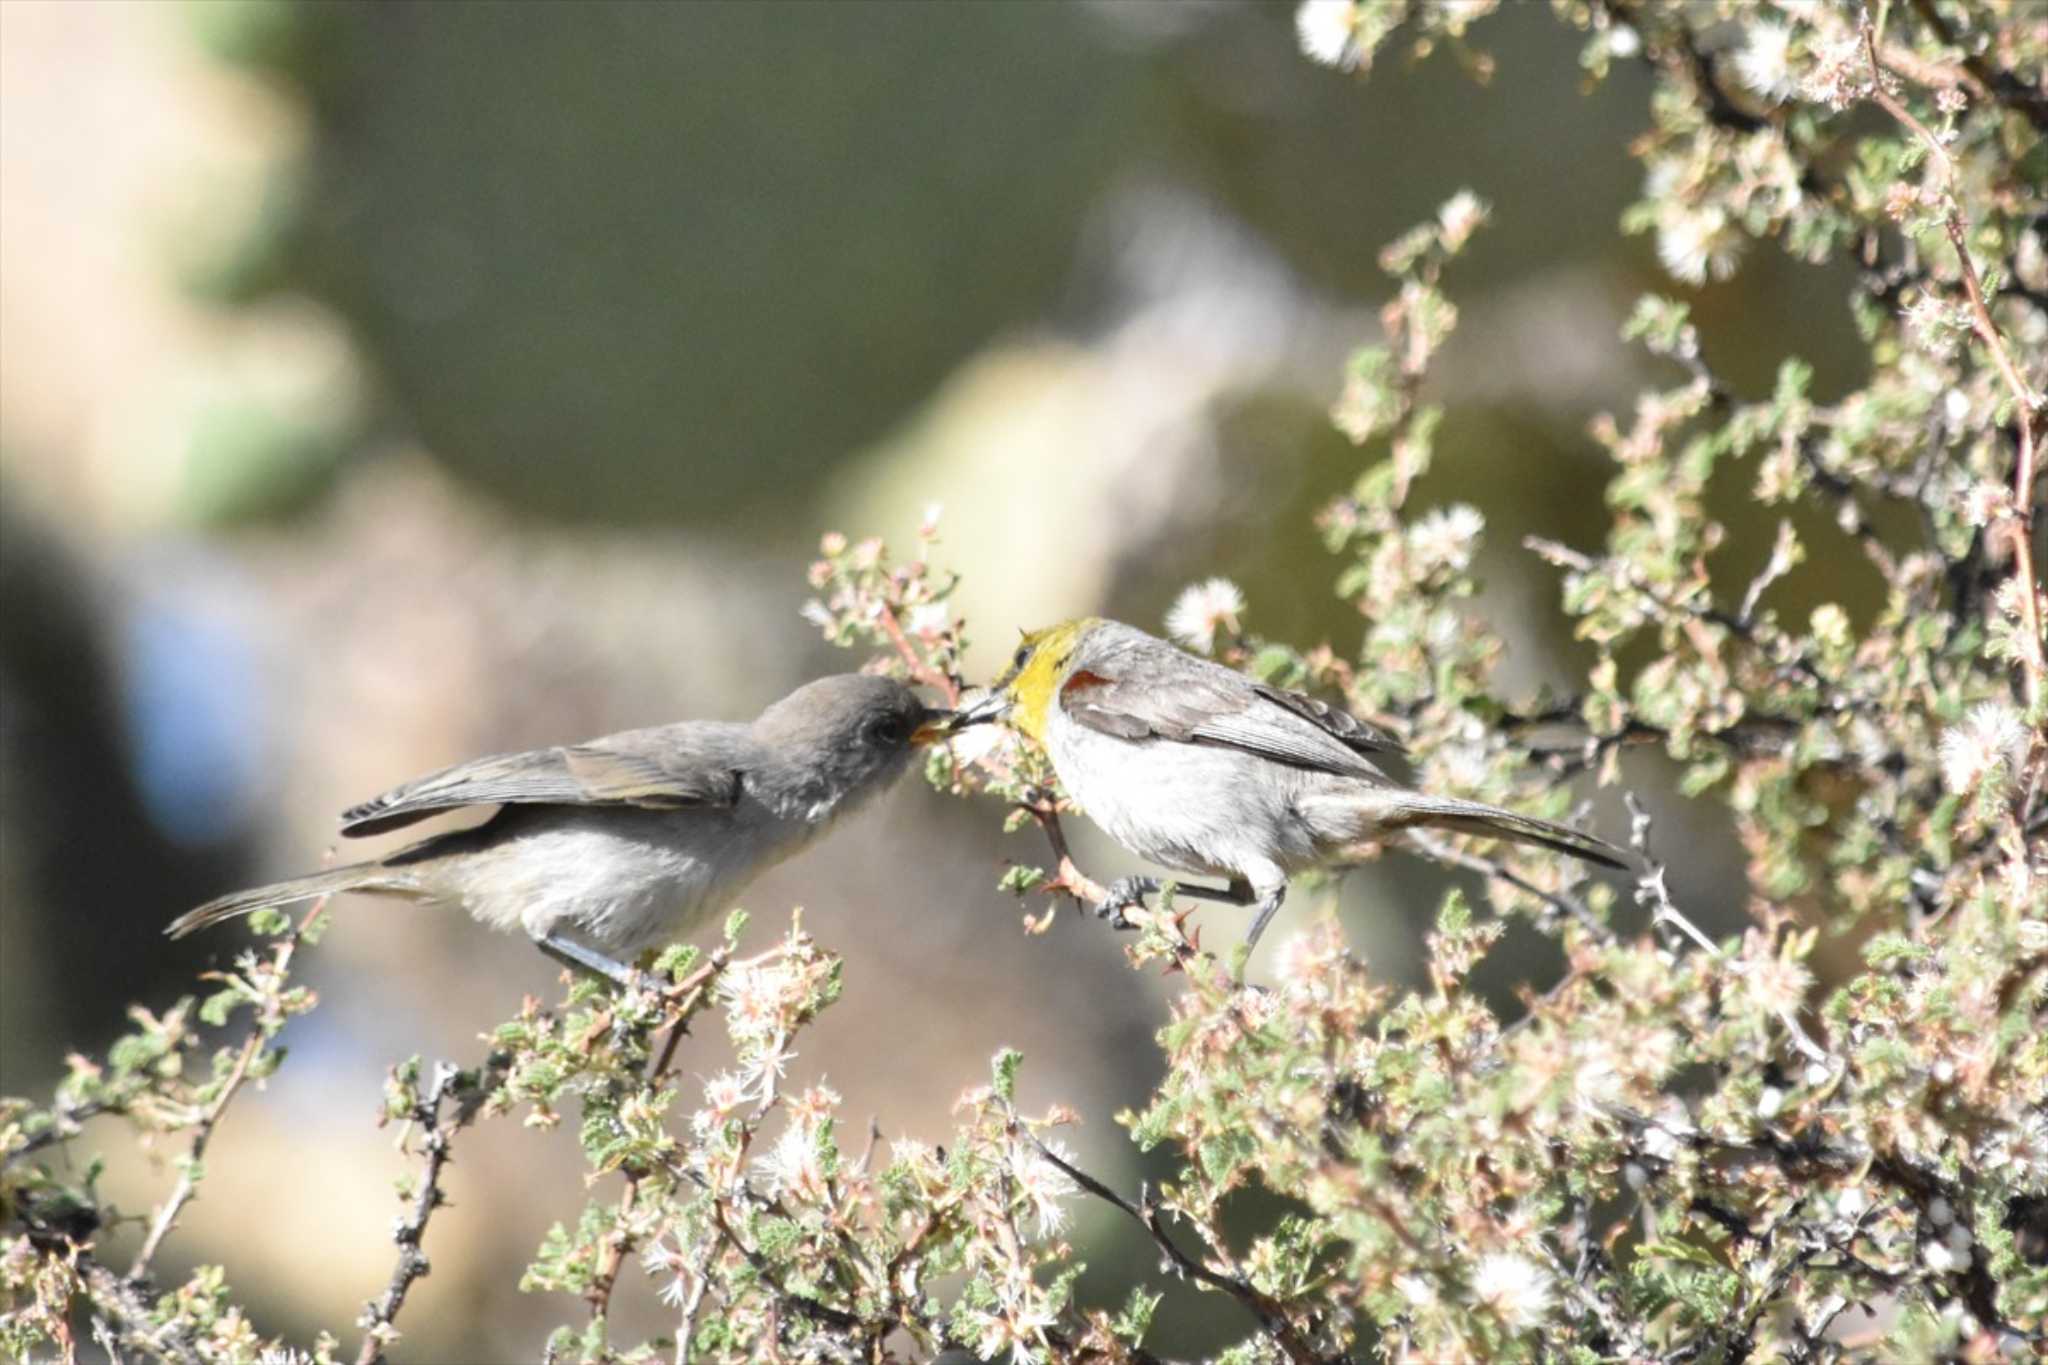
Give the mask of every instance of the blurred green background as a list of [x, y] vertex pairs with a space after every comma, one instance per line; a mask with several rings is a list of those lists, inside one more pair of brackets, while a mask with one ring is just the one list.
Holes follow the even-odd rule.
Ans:
[[[1495, 214], [1448, 282], [1463, 322], [1432, 386], [1452, 412], [1416, 506], [1468, 500], [1489, 519], [1482, 611], [1508, 638], [1504, 691], [1568, 684], [1579, 655], [1556, 621], [1554, 577], [1518, 547], [1525, 532], [1596, 541], [1606, 469], [1583, 430], [1590, 416], [1670, 379], [1615, 335], [1638, 292], [1681, 292], [1616, 224], [1640, 179], [1625, 147], [1646, 120], [1642, 71], [1582, 92], [1575, 35], [1529, 4], [1476, 28], [1499, 73], [1478, 85], [1446, 53], [1358, 80], [1302, 60], [1284, 4], [87, 3], [9, 0], [0, 25], [0, 1091], [37, 1094], [70, 1049], [105, 1045], [131, 999], [164, 1005], [240, 944], [236, 929], [171, 946], [156, 931], [177, 911], [241, 881], [312, 866], [342, 805], [454, 758], [698, 715], [746, 715], [810, 674], [847, 666], [798, 615], [809, 554], [827, 527], [902, 541], [935, 501], [986, 668], [1024, 625], [1099, 610], [1151, 627], [1190, 578], [1233, 576], [1261, 633], [1351, 651], [1360, 632], [1309, 519], [1365, 462], [1327, 423], [1347, 352], [1378, 335], [1378, 246], [1468, 186]], [[995, 877], [1039, 848], [909, 782], [881, 811], [748, 893], [762, 934], [793, 906], [850, 961], [847, 993], [802, 1061], [890, 1133], [944, 1139], [949, 1104], [1003, 1044], [1025, 1049], [1025, 1101], [1075, 1105], [1083, 1160], [1127, 1189], [1143, 1174], [1111, 1116], [1144, 1095], [1169, 985], [1129, 974], [1109, 933], [1069, 919], [1030, 939]], [[453, 920], [352, 903], [311, 962], [324, 1007], [292, 1028], [293, 1061], [222, 1129], [178, 1253], [227, 1265], [268, 1331], [344, 1327], [389, 1271], [390, 1182], [406, 1165], [371, 1123], [385, 1066], [412, 1052], [472, 1060], [480, 1033], [554, 978], [530, 949]], [[582, 1310], [512, 1290], [542, 1230], [582, 1207], [572, 1137], [496, 1126], [466, 1137], [405, 1326], [409, 1361], [532, 1358], [547, 1326]], [[1688, 293], [1718, 371], [1759, 392], [1787, 352], [1816, 363], [1822, 399], [1856, 380], [1843, 278], [1761, 251], [1732, 282]], [[1353, 938], [1390, 977], [1408, 974], [1446, 876], [1397, 858], [1340, 888]], [[1665, 836], [1699, 850], [1679, 890], [1713, 923], [1740, 913], [1740, 860], [1713, 810], [1667, 806]], [[1078, 1223], [1103, 1297], [1153, 1254], [1091, 1208]], [[1155, 1348], [1189, 1352], [1237, 1324], [1231, 1308], [1183, 1295], [1162, 1311]], [[1728, 555], [1761, 562], [1772, 527], [1735, 502]], [[128, 1159], [109, 1178], [139, 1212], [168, 1178]], [[1548, 983], [1534, 936], [1495, 984]], [[655, 1332], [663, 1316], [641, 1284], [626, 1321]], [[1325, 911], [1331, 896], [1301, 894], [1275, 932]], [[1098, 877], [1131, 868], [1094, 839], [1081, 845]]]

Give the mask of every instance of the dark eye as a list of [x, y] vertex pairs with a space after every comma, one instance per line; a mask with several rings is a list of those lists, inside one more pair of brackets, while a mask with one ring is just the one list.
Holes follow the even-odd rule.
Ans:
[[1029, 659], [1031, 652], [1031, 647], [1027, 645], [1019, 648], [1014, 656], [1012, 665], [1013, 669], [1020, 670], [1025, 666]]
[[877, 717], [866, 726], [866, 736], [872, 744], [884, 747], [896, 747], [906, 742], [911, 734], [911, 722], [907, 717], [896, 715]]

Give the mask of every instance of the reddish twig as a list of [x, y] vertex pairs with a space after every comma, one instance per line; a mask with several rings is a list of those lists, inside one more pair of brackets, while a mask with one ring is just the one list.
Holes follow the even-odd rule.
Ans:
[[940, 692], [948, 707], [957, 706], [960, 696], [960, 687], [953, 678], [926, 662], [911, 643], [891, 607], [884, 601], [877, 606], [879, 623], [904, 661], [912, 680]]
[[1874, 27], [1866, 16], [1861, 30], [1872, 77], [1872, 99], [1926, 147], [1943, 181], [1943, 227], [1957, 257], [1960, 275], [1970, 304], [1973, 329], [1986, 348], [2013, 399], [2018, 441], [2011, 510], [2001, 516], [2012, 544], [2026, 640], [2023, 664], [2024, 689], [2030, 711], [2039, 706], [2048, 670], [2048, 659], [2044, 659], [2039, 585], [2032, 561], [2031, 538], [2033, 526], [2032, 492], [2036, 473], [2036, 413], [2041, 401], [2021, 375], [1990, 312], [1967, 242], [1967, 225], [1956, 189], [1955, 167], [1940, 139], [1885, 88], [1885, 68], [1879, 57]]

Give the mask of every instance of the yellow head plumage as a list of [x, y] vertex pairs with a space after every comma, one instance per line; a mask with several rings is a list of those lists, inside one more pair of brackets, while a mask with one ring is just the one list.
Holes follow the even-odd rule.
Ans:
[[1047, 713], [1068, 674], [1079, 643], [1088, 630], [1099, 623], [1099, 618], [1078, 618], [1024, 634], [1010, 666], [992, 689], [1006, 696], [1012, 704], [1006, 718], [1010, 724], [1034, 740], [1043, 741]]

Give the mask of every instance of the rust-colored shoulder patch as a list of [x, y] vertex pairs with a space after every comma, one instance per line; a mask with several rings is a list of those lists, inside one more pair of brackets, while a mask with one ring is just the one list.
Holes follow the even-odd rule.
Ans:
[[1060, 692], [1063, 699], [1072, 694], [1111, 685], [1114, 680], [1089, 670], [1083, 669], [1074, 672], [1061, 687]]

